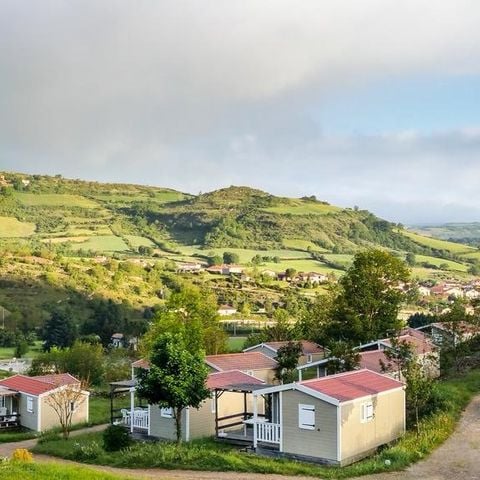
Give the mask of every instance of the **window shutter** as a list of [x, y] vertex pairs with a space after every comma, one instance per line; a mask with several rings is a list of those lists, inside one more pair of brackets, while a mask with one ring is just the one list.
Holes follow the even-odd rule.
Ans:
[[315, 406], [313, 405], [299, 404], [298, 408], [299, 416], [299, 428], [303, 429], [314, 430], [315, 428]]
[[367, 422], [373, 419], [374, 415], [373, 404], [370, 402], [366, 402], [368, 403], [363, 403], [361, 406], [361, 413], [362, 417], [361, 418], [362, 422]]

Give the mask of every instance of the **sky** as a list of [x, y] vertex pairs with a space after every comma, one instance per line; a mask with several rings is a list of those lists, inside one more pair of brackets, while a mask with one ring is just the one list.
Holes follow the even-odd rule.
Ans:
[[284, 196], [314, 195], [335, 205], [366, 208], [384, 218], [408, 224], [447, 222], [480, 221], [480, 2], [476, 0], [218, 0], [41, 0], [0, 0], [0, 169], [32, 173], [59, 174], [73, 178], [164, 186], [196, 194], [231, 185], [246, 185]]

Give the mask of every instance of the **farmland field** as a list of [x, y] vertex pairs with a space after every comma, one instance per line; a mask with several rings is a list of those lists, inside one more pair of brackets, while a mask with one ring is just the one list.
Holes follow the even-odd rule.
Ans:
[[26, 222], [21, 222], [17, 219], [13, 217], [0, 217], [0, 237], [8, 238], [13, 237], [24, 237], [31, 236], [35, 231], [35, 224]]
[[443, 265], [448, 265], [448, 270], [451, 270], [463, 272], [468, 272], [468, 266], [460, 263], [449, 260], [439, 258], [435, 257], [420, 255], [416, 255], [416, 262], [427, 262], [438, 267], [438, 266]]
[[292, 268], [300, 272], [314, 272], [327, 274], [330, 273], [334, 273], [338, 275], [344, 274], [341, 270], [333, 269], [318, 261], [311, 259], [293, 259], [291, 260], [284, 260], [279, 263], [268, 262], [261, 265], [258, 269], [269, 269], [273, 271], [279, 272], [283, 271], [288, 268]]
[[446, 250], [451, 252], [455, 254], [460, 254], [472, 252], [476, 250], [474, 247], [472, 247], [453, 242], [451, 242], [430, 237], [426, 237], [422, 236], [410, 231], [401, 231], [401, 233], [417, 243], [428, 247], [440, 250]]
[[353, 260], [353, 255], [349, 254], [325, 254], [324, 257], [333, 262], [346, 266], [350, 266]]
[[99, 208], [99, 205], [95, 202], [79, 195], [63, 194], [47, 194], [17, 193], [14, 195], [23, 205], [30, 206], [49, 206], [56, 207], [54, 206], [71, 207], [94, 208]]
[[87, 241], [75, 244], [71, 248], [79, 249], [90, 250], [102, 252], [102, 251], [109, 252], [119, 252], [128, 251], [129, 248], [122, 238], [114, 235], [107, 235], [103, 236], [94, 236], [90, 237]]
[[151, 240], [145, 237], [134, 235], [125, 235], [125, 237], [132, 246], [133, 248], [137, 248], [141, 246], [146, 246], [150, 247], [155, 248], [156, 246]]
[[283, 246], [288, 249], [298, 250], [303, 251], [307, 251], [309, 247], [312, 251], [319, 252], [324, 252], [329, 251], [317, 245], [312, 242], [307, 240], [297, 239], [284, 239], [282, 242]]

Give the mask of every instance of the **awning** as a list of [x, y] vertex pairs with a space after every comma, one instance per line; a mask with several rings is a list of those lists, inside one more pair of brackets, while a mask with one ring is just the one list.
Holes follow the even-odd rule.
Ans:
[[4, 397], [11, 396], [16, 396], [18, 392], [11, 390], [7, 388], [3, 387], [0, 386], [0, 396]]

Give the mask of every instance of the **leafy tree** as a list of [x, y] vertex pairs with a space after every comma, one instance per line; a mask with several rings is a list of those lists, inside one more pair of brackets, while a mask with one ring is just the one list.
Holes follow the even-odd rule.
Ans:
[[217, 255], [213, 255], [208, 258], [208, 262], [209, 266], [217, 265], [221, 265], [223, 260], [221, 256]]
[[275, 369], [275, 377], [282, 383], [289, 383], [295, 381], [297, 378], [297, 373], [296, 368], [298, 365], [298, 360], [302, 352], [302, 346], [300, 342], [289, 341], [288, 343], [277, 350], [277, 355], [275, 359], [278, 365]]
[[387, 364], [380, 359], [382, 372], [395, 372], [396, 379], [401, 380], [413, 359], [414, 355], [413, 346], [409, 343], [405, 341], [399, 341], [397, 337], [392, 337], [390, 340], [391, 347], [384, 350], [385, 357], [387, 358]]
[[223, 262], [226, 264], [238, 264], [239, 262], [239, 255], [235, 253], [231, 252], [224, 252], [223, 255]]
[[333, 374], [355, 370], [358, 366], [360, 361], [360, 356], [358, 351], [353, 349], [352, 345], [344, 341], [338, 341], [329, 343], [330, 359], [327, 365], [327, 370], [329, 374]]
[[215, 296], [209, 290], [202, 290], [195, 286], [187, 283], [180, 287], [179, 291], [171, 294], [166, 303], [165, 307], [157, 312], [154, 322], [144, 337], [142, 343], [142, 348], [147, 355], [158, 336], [167, 332], [183, 334], [190, 351], [204, 350], [208, 354], [217, 354], [227, 350], [226, 339], [226, 334], [219, 321], [218, 308]]
[[410, 252], [409, 251], [406, 255], [405, 260], [407, 264], [408, 265], [412, 267], [416, 265], [416, 257], [414, 253]]
[[78, 335], [76, 325], [68, 312], [61, 310], [54, 310], [45, 324], [42, 338], [44, 342], [43, 347], [45, 351], [49, 351], [53, 347], [57, 347], [61, 348], [70, 347], [74, 342]]
[[181, 443], [182, 431], [182, 411], [188, 407], [199, 408], [202, 403], [210, 394], [206, 386], [206, 380], [208, 372], [202, 353], [197, 350], [189, 351], [183, 336], [179, 334], [166, 333], [157, 338], [154, 344], [150, 358], [150, 368], [139, 373], [137, 393], [151, 404], [156, 404], [162, 408], [172, 408], [176, 426], [177, 443]]
[[419, 312], [416, 312], [409, 317], [407, 321], [408, 325], [413, 328], [417, 328], [420, 327], [425, 326], [438, 321], [438, 317], [436, 315]]
[[398, 319], [398, 312], [407, 295], [398, 287], [402, 283], [406, 283], [409, 279], [409, 271], [404, 262], [385, 251], [372, 249], [356, 254], [352, 265], [344, 276], [339, 281], [340, 291], [333, 305], [332, 320], [328, 327], [327, 332], [331, 338], [363, 343], [371, 340], [388, 336], [401, 328], [401, 323]]
[[24, 338], [18, 338], [15, 347], [15, 357], [20, 358], [24, 356], [29, 350], [29, 346], [27, 342]]
[[294, 278], [297, 272], [294, 268], [287, 268], [285, 272], [287, 278], [292, 279]]
[[111, 342], [111, 338], [113, 334], [119, 332], [124, 333], [127, 325], [127, 321], [123, 305], [117, 303], [111, 300], [96, 300], [92, 306], [93, 312], [91, 318], [88, 320], [83, 329], [85, 334], [95, 334], [99, 336], [104, 347], [107, 347]]

